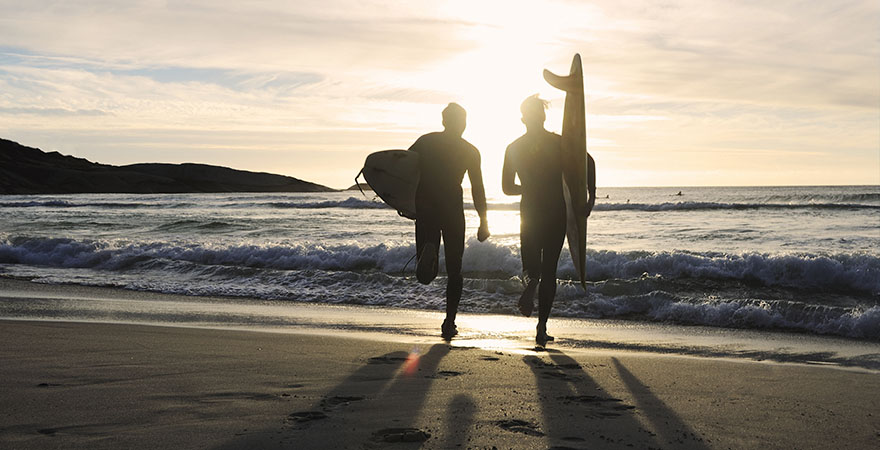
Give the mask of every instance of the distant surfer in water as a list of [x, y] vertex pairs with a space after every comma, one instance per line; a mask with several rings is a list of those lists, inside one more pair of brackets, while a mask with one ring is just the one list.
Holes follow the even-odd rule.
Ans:
[[[534, 310], [534, 294], [538, 291], [538, 317], [536, 344], [542, 347], [555, 338], [547, 334], [547, 323], [556, 291], [556, 276], [557, 266], [566, 231], [566, 205], [563, 190], [563, 178], [561, 136], [544, 129], [546, 102], [535, 95], [526, 99], [521, 105], [522, 121], [526, 125], [527, 132], [508, 146], [505, 154], [502, 172], [502, 190], [507, 195], [521, 195], [521, 254], [526, 286], [518, 305], [521, 313], [529, 318]], [[594, 200], [592, 195], [585, 207], [588, 216], [592, 208]], [[520, 186], [515, 183], [516, 174], [520, 180]]]
[[474, 205], [480, 217], [480, 224], [477, 235], [479, 241], [485, 241], [489, 236], [485, 191], [482, 178], [480, 153], [474, 146], [461, 137], [466, 125], [466, 111], [457, 103], [450, 103], [442, 112], [444, 131], [431, 133], [421, 136], [408, 150], [419, 153], [420, 180], [416, 192], [416, 217], [417, 277], [420, 283], [429, 284], [438, 274], [438, 252], [441, 235], [444, 243], [446, 270], [448, 279], [446, 294], [446, 317], [441, 327], [441, 334], [444, 339], [450, 339], [457, 334], [455, 320], [462, 292], [463, 278], [461, 273], [464, 244], [465, 224], [461, 183], [466, 171], [470, 181]]

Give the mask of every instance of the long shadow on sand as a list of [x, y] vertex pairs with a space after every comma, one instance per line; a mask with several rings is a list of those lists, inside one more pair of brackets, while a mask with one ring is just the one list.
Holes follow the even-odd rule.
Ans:
[[[404, 444], [401, 448], [418, 447], [432, 436], [428, 431], [415, 428], [417, 419], [437, 373], [436, 369], [440, 361], [449, 351], [449, 345], [437, 344], [419, 358], [417, 353], [395, 352], [367, 359], [365, 364], [317, 400], [307, 409], [294, 410], [278, 420], [278, 426], [248, 433], [222, 445], [217, 449], [334, 448], [383, 448], [391, 443]], [[466, 402], [454, 400], [450, 407], [458, 410], [471, 411]]]
[[525, 428], [516, 430], [531, 435], [546, 435], [548, 446], [554, 449], [626, 447], [651, 448], [657, 446], [651, 432], [643, 428], [635, 416], [635, 408], [607, 394], [583, 369], [575, 360], [557, 350], [548, 350], [551, 360], [547, 361], [537, 356], [525, 356], [524, 361], [533, 370], [543, 414], [543, 431], [533, 424], [522, 424]]
[[304, 438], [311, 438], [311, 442], [319, 442], [325, 438], [328, 445], [332, 442], [343, 443], [353, 440], [354, 436], [348, 436], [347, 430], [336, 430], [326, 436], [315, 436], [314, 434], [327, 433], [326, 424], [352, 404], [376, 397], [384, 391], [408, 357], [406, 352], [398, 351], [371, 358], [361, 367], [312, 405], [309, 409], [298, 410], [278, 419], [279, 426], [252, 432], [239, 437], [217, 448], [219, 450], [259, 448], [263, 449], [282, 448], [297, 448]]
[[377, 404], [377, 410], [382, 416], [380, 422], [384, 422], [385, 426], [373, 431], [370, 441], [378, 446], [383, 447], [389, 443], [421, 443], [432, 437], [428, 431], [416, 428], [416, 421], [437, 374], [437, 368], [442, 358], [449, 353], [450, 347], [446, 344], [434, 344], [427, 353], [414, 361], [410, 360], [393, 383], [387, 390]]
[[477, 410], [477, 406], [469, 395], [463, 394], [459, 394], [452, 399], [447, 409], [446, 416], [446, 427], [444, 441], [440, 448], [448, 449], [455, 448], [467, 448], [467, 444], [470, 430]]
[[665, 447], [696, 449], [707, 449], [708, 447], [700, 436], [695, 433], [677, 414], [651, 392], [650, 388], [644, 384], [619, 362], [615, 357], [611, 359], [619, 374], [621, 379], [631, 393], [638, 408], [647, 419], [657, 434], [658, 441]]

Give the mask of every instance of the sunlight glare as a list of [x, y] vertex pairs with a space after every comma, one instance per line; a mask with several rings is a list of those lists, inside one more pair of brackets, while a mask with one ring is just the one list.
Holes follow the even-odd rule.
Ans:
[[439, 62], [433, 69], [415, 76], [414, 85], [435, 87], [449, 93], [452, 101], [458, 102], [468, 111], [468, 127], [463, 136], [481, 151], [484, 182], [488, 193], [500, 194], [500, 175], [504, 152], [508, 144], [525, 132], [520, 119], [519, 105], [529, 95], [538, 94], [543, 98], [553, 101], [548, 112], [547, 129], [560, 132], [563, 93], [551, 87], [543, 80], [542, 69], [549, 68], [561, 73], [567, 72], [569, 59], [577, 50], [560, 52], [558, 42], [566, 40], [566, 33], [571, 30], [588, 28], [601, 14], [592, 7], [577, 8], [573, 13], [571, 5], [520, 1], [498, 1], [476, 2], [455, 1], [438, 4], [438, 16], [461, 21], [460, 36], [477, 44], [476, 48]]

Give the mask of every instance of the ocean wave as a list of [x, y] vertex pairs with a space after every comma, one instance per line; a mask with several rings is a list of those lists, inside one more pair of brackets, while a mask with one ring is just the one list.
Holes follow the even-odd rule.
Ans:
[[[595, 251], [588, 252], [587, 275], [594, 280], [613, 278], [632, 278], [644, 273], [672, 278], [681, 278], [733, 280], [769, 286], [841, 292], [857, 291], [875, 295], [880, 294], [880, 258], [863, 254], [811, 255], [773, 255], [754, 253], [735, 255], [720, 253], [699, 254], [680, 252], [631, 252]], [[563, 265], [563, 272], [575, 273], [572, 266]]]
[[[733, 210], [770, 209], [824, 209], [837, 210], [880, 209], [880, 205], [875, 205], [852, 203], [733, 203], [707, 202], [679, 202], [649, 203], [605, 203], [600, 199], [594, 206], [594, 211], [629, 211], [652, 212], [683, 211]], [[489, 210], [519, 210], [519, 202], [513, 203], [497, 203], [488, 205]], [[467, 208], [472, 208], [473, 204], [467, 204]]]
[[[383, 202], [375, 200], [365, 200], [352, 197], [345, 200], [336, 201], [300, 202], [266, 202], [257, 206], [276, 208], [314, 209], [337, 208], [360, 209], [388, 209], [391, 207]], [[252, 205], [244, 205], [247, 206], [254, 206]]]
[[151, 203], [135, 202], [71, 202], [64, 200], [36, 200], [34, 201], [22, 201], [0, 202], [0, 208], [30, 208], [34, 207], [53, 208], [100, 208], [111, 209], [115, 208], [128, 209], [145, 207], [162, 208], [176, 208], [193, 205], [189, 203], [176, 203], [160, 205]]
[[[876, 205], [853, 203], [730, 203], [708, 202], [668, 202], [655, 204], [649, 203], [604, 203], [600, 201], [594, 207], [594, 211], [630, 211], [653, 212], [684, 211], [729, 210], [772, 209], [814, 209], [847, 210], [859, 209], [880, 210], [880, 205]], [[338, 208], [357, 209], [391, 209], [388, 205], [378, 200], [367, 200], [351, 197], [345, 200], [335, 201], [303, 202], [299, 201], [275, 202], [269, 202], [257, 204], [226, 205], [233, 206], [248, 207], [257, 206], [275, 208], [308, 209]], [[488, 210], [501, 211], [520, 211], [520, 202], [496, 202], [487, 204]], [[473, 203], [465, 203], [465, 209], [474, 209]]]
[[[692, 211], [772, 209], [784, 210], [793, 209], [852, 210], [880, 210], [880, 204], [867, 204], [858, 202], [873, 200], [869, 197], [854, 196], [848, 201], [819, 203], [814, 202], [766, 203], [756, 202], [742, 203], [708, 202], [620, 203], [604, 203], [600, 198], [593, 211], [626, 211], [649, 212]], [[286, 201], [217, 203], [215, 207], [226, 208], [320, 209], [334, 208], [355, 209], [392, 209], [379, 199], [362, 199], [350, 197], [344, 200], [307, 201], [299, 200]], [[0, 202], [0, 208], [90, 208], [111, 209], [158, 208], [166, 209], [199, 206], [194, 203], [172, 203], [162, 204], [138, 202], [74, 202], [63, 200], [34, 200], [32, 201], [14, 201]], [[496, 202], [487, 204], [489, 210], [502, 211], [519, 211], [521, 203], [517, 202]], [[465, 203], [466, 209], [473, 209], [473, 203]]]
[[[241, 267], [205, 266], [176, 262], [177, 269], [190, 268], [171, 278], [162, 270], [143, 270], [133, 274], [109, 278], [101, 271], [68, 269], [38, 276], [40, 282], [86, 284], [185, 295], [242, 297], [268, 300], [398, 307], [423, 310], [444, 310], [446, 281], [441, 277], [429, 286], [421, 285], [412, 277], [401, 277], [379, 272], [330, 271], [317, 269], [291, 270], [263, 270]], [[880, 306], [863, 306], [847, 307], [819, 305], [783, 300], [768, 300], [752, 298], [728, 299], [695, 298], [664, 290], [651, 289], [653, 283], [635, 283], [623, 292], [610, 293], [620, 289], [609, 289], [602, 283], [591, 284], [585, 291], [571, 282], [559, 281], [552, 317], [631, 320], [746, 329], [797, 331], [878, 341], [880, 337]], [[480, 279], [466, 278], [461, 311], [516, 315], [515, 304], [523, 288], [518, 279]], [[183, 320], [200, 320], [189, 316]], [[28, 276], [26, 271], [16, 274]]]
[[720, 301], [682, 299], [671, 293], [663, 291], [653, 291], [649, 293], [608, 297], [600, 294], [586, 297], [581, 294], [577, 298], [589, 298], [583, 301], [556, 302], [554, 315], [574, 317], [607, 318], [635, 318], [691, 325], [751, 329], [777, 329], [794, 330], [864, 339], [880, 340], [880, 306], [865, 307], [839, 307], [807, 304], [789, 301], [773, 301], [753, 299], [743, 299]]
[[594, 207], [594, 211], [637, 211], [654, 212], [677, 211], [724, 210], [776, 209], [830, 209], [834, 210], [845, 209], [880, 209], [880, 205], [874, 205], [851, 203], [729, 203], [707, 202], [666, 202], [657, 204], [633, 203], [597, 203]]
[[166, 223], [156, 227], [154, 231], [166, 232], [195, 231], [218, 232], [242, 229], [248, 228], [240, 224], [231, 223], [222, 221], [214, 221], [206, 222], [201, 220], [185, 219]]
[[837, 192], [831, 193], [809, 192], [811, 193], [783, 194], [779, 194], [766, 196], [765, 200], [771, 202], [796, 203], [812, 203], [827, 204], [850, 203], [867, 203], [880, 204], [880, 192], [859, 192], [841, 193]]
[[47, 201], [35, 201], [13, 202], [0, 202], [0, 207], [12, 208], [17, 207], [75, 207], [76, 205], [72, 203], [66, 201], [60, 200], [51, 200]]
[[[317, 269], [335, 271], [376, 271], [399, 275], [409, 263], [409, 271], [414, 270], [411, 261], [415, 251], [415, 245], [325, 245], [313, 243], [290, 245], [225, 245], [153, 243], [121, 243], [60, 238], [10, 237], [0, 241], [0, 264], [21, 264], [65, 268], [92, 268], [102, 270], [125, 270], [138, 263], [180, 261], [209, 266], [215, 265], [286, 270]], [[669, 280], [686, 279], [734, 281], [753, 286], [779, 287], [822, 292], [857, 293], [880, 296], [880, 258], [864, 254], [814, 255], [789, 255], [664, 252], [624, 252], [587, 250], [587, 278], [592, 281], [659, 276]], [[522, 268], [518, 250], [514, 247], [471, 239], [467, 242], [462, 268], [471, 278], [507, 278], [520, 275]], [[574, 279], [576, 274], [567, 250], [563, 249], [558, 274], [562, 279]], [[445, 261], [441, 250], [440, 265], [443, 274]]]
[[71, 268], [92, 268], [104, 270], [118, 270], [130, 267], [133, 262], [151, 260], [184, 261], [207, 265], [221, 265], [279, 269], [374, 270], [389, 272], [400, 271], [415, 251], [415, 245], [394, 247], [383, 245], [361, 247], [354, 245], [325, 246], [318, 244], [283, 246], [240, 245], [236, 246], [177, 245], [162, 243], [137, 243], [125, 244], [62, 238], [42, 238], [12, 237], [0, 242], [0, 264], [25, 264], [43, 266]]

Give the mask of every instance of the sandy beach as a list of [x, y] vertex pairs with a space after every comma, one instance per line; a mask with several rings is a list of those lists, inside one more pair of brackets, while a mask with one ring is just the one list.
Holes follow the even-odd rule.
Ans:
[[525, 449], [880, 450], [880, 38], [880, 0], [820, 1], [351, 1], [32, 1], [3, 1], [0, 38], [0, 450]]
[[[506, 347], [483, 345], [484, 339], [454, 341], [452, 346], [432, 337], [394, 333], [299, 329], [296, 333], [34, 320], [0, 321], [0, 385], [0, 448], [51, 448], [577, 448], [875, 448], [880, 442], [880, 376], [869, 369], [663, 354], [624, 350], [574, 348], [563, 344], [546, 352], [530, 351], [527, 339]], [[79, 296], [90, 289], [6, 281], [3, 288], [30, 290], [32, 295]], [[162, 296], [104, 289], [94, 291], [121, 298]]]

